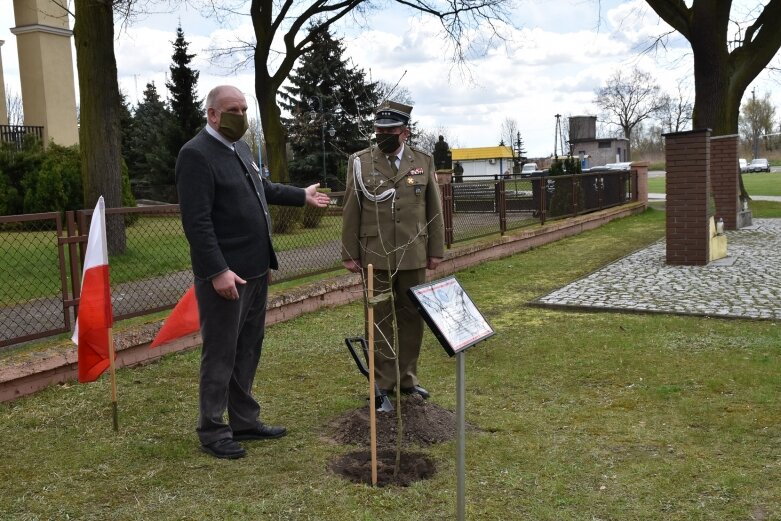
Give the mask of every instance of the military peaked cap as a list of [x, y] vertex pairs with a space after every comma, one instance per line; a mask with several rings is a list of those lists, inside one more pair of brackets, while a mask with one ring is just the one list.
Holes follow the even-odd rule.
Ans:
[[374, 126], [381, 128], [394, 127], [407, 125], [409, 121], [412, 107], [393, 101], [386, 100], [376, 109]]

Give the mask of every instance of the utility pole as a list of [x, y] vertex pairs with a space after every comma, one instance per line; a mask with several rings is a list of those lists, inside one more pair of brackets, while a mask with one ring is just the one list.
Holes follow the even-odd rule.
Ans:
[[[557, 155], [558, 147], [558, 141], [560, 130], [560, 120], [561, 114], [555, 114], [556, 122], [554, 140], [554, 159], [558, 159], [558, 153]], [[563, 150], [563, 143], [562, 141], [562, 152]]]

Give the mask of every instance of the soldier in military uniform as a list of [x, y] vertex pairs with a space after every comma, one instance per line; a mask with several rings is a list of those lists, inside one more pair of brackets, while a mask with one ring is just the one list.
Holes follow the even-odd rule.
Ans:
[[[344, 267], [352, 272], [360, 272], [373, 264], [375, 294], [392, 291], [398, 328], [398, 339], [400, 378], [399, 386], [403, 394], [415, 393], [427, 399], [429, 394], [418, 382], [417, 365], [423, 334], [423, 321], [407, 293], [408, 288], [425, 282], [426, 269], [434, 270], [444, 257], [444, 228], [440, 195], [432, 156], [405, 143], [410, 134], [408, 126], [412, 107], [387, 100], [377, 109], [374, 124], [378, 143], [351, 156], [348, 162], [347, 183], [343, 213], [342, 256]], [[375, 305], [375, 380], [381, 391], [386, 394], [394, 390], [397, 382], [393, 346], [394, 337], [391, 301], [387, 299]]]

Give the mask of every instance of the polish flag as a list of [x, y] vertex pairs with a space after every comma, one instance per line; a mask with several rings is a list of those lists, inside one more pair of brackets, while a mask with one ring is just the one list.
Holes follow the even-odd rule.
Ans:
[[99, 199], [92, 217], [83, 269], [81, 295], [79, 305], [79, 311], [72, 341], [78, 345], [78, 382], [93, 382], [110, 366], [109, 349], [109, 336], [113, 321], [113, 317], [109, 279], [105, 217], [105, 204], [102, 195]]
[[153, 348], [185, 336], [196, 332], [200, 330], [199, 314], [194, 286], [191, 286], [174, 308], [154, 339], [149, 348]]

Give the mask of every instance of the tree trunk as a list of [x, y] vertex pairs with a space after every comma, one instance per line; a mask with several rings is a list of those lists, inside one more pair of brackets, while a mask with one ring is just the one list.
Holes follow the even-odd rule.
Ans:
[[736, 134], [738, 130], [738, 115], [743, 95], [748, 86], [767, 65], [781, 46], [781, 34], [776, 23], [781, 17], [781, 0], [770, 0], [762, 7], [756, 6], [757, 18], [743, 33], [741, 42], [732, 42], [735, 46], [730, 53], [728, 45], [732, 1], [695, 0], [689, 8], [680, 0], [645, 0], [656, 13], [690, 42], [694, 59], [695, 99], [692, 124], [694, 129], [711, 128], [713, 136]]
[[[121, 167], [120, 100], [114, 51], [113, 13], [111, 0], [75, 0], [75, 17], [74, 30], [80, 97], [80, 125], [79, 132], [81, 163], [85, 205], [89, 208], [94, 207], [99, 197], [103, 194], [107, 208], [121, 207]], [[106, 217], [108, 249], [112, 255], [125, 252], [126, 245], [124, 217], [120, 215]]]
[[735, 134], [738, 130], [738, 113], [741, 99], [746, 86], [741, 84], [736, 80], [734, 67], [729, 55], [726, 38], [728, 30], [730, 7], [731, 2], [696, 2], [692, 9], [690, 41], [694, 59], [695, 99], [693, 114], [693, 129], [711, 128], [713, 136]]
[[269, 77], [256, 81], [256, 96], [259, 101], [262, 125], [266, 147], [266, 156], [264, 160], [269, 167], [271, 177], [274, 182], [285, 183], [289, 181], [289, 176], [287, 158], [287, 146], [286, 133], [281, 121], [281, 112], [276, 101], [277, 87]]

